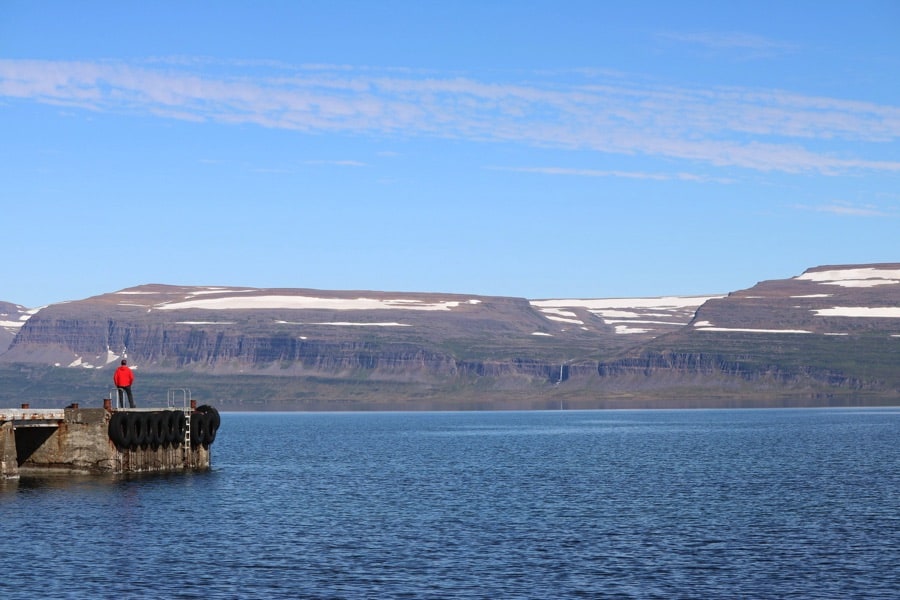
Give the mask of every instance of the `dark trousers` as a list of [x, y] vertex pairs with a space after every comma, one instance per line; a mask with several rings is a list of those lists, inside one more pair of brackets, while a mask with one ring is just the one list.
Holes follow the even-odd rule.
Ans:
[[123, 392], [127, 395], [130, 407], [131, 408], [135, 408], [135, 404], [133, 398], [131, 386], [117, 387], [118, 402], [117, 400], [117, 407], [122, 406], [120, 407], [124, 408], [124, 397]]

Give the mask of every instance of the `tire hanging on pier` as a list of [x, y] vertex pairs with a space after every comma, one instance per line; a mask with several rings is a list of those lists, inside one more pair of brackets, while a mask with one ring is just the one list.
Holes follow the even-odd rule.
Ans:
[[133, 450], [147, 445], [147, 424], [143, 414], [137, 413], [125, 413], [129, 424], [129, 428], [131, 436], [130, 446]]
[[143, 419], [146, 433], [145, 434], [145, 443], [147, 447], [154, 449], [158, 447], [157, 431], [155, 427], [155, 415], [144, 413], [141, 418]]
[[[165, 422], [166, 439], [165, 443], [171, 447], [175, 447], [183, 442], [184, 434], [183, 427], [184, 417], [182, 411], [167, 411], [163, 413]], [[179, 430], [179, 414], [181, 417], [182, 428]]]
[[203, 405], [197, 408], [197, 411], [206, 415], [207, 419], [206, 439], [203, 447], [207, 447], [215, 441], [217, 431], [221, 423], [219, 412], [215, 407], [208, 405]]
[[130, 424], [127, 418], [127, 414], [116, 412], [111, 417], [109, 422], [108, 433], [110, 438], [119, 449], [125, 449], [131, 447], [131, 435]]
[[165, 412], [160, 412], [156, 414], [157, 422], [157, 434], [159, 447], [167, 447], [170, 443], [170, 430], [168, 424], [168, 414]]
[[215, 439], [217, 429], [216, 429], [213, 414], [206, 414], [206, 439], [204, 447], [208, 448], [214, 441]]
[[156, 412], [147, 414], [148, 428], [148, 443], [151, 448], [155, 449], [168, 444], [168, 432], [166, 415], [161, 412]]
[[218, 410], [214, 407], [210, 405], [202, 405], [197, 408], [197, 411], [203, 413], [211, 415], [212, 419], [213, 428], [216, 430], [220, 427], [220, 416]]
[[187, 420], [183, 411], [173, 411], [175, 424], [175, 437], [172, 443], [176, 446], [181, 445], [184, 441], [187, 424]]
[[191, 414], [191, 421], [190, 425], [191, 431], [191, 446], [194, 447], [206, 444], [207, 418], [205, 413], [196, 412]]
[[[108, 426], [108, 436], [120, 450], [128, 449], [133, 450], [150, 448], [154, 450], [167, 447], [177, 447], [184, 443], [187, 423], [187, 417], [182, 410], [168, 410], [153, 412], [116, 412], [111, 415]], [[214, 442], [221, 420], [217, 409], [208, 405], [203, 405], [190, 415], [191, 433], [190, 443], [192, 447], [201, 446], [207, 449]]]
[[[184, 443], [187, 421], [184, 410], [167, 410], [154, 412], [116, 412], [111, 415], [108, 427], [108, 436], [120, 450], [136, 450], [142, 448], [178, 447]], [[218, 410], [209, 406], [205, 406], [190, 415], [191, 421], [191, 446], [202, 445], [205, 449], [214, 441], [219, 421]]]

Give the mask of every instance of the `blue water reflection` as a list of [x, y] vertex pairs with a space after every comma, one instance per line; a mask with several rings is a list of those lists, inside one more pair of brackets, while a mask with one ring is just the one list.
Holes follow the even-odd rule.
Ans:
[[349, 598], [513, 598], [616, 597], [647, 598], [898, 597], [900, 551], [900, 409], [319, 414], [223, 414], [211, 472], [130, 478], [58, 477], [0, 482], [0, 510], [5, 533], [0, 540], [0, 566], [13, 576], [0, 579], [0, 597]]

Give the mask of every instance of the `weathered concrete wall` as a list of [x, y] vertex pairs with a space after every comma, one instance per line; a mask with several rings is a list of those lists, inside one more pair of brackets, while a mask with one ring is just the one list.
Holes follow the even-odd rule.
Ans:
[[17, 463], [15, 439], [13, 425], [11, 422], [0, 423], [0, 478], [5, 477], [13, 478], [18, 477], [18, 467]]
[[208, 468], [210, 464], [210, 450], [200, 445], [187, 447], [181, 446], [139, 447], [135, 449], [120, 449], [109, 439], [109, 423], [112, 413], [104, 409], [65, 409], [65, 419], [56, 427], [22, 425], [14, 428], [12, 423], [4, 423], [0, 435], [3, 462], [0, 476], [11, 477], [52, 472], [119, 473], [165, 471]]

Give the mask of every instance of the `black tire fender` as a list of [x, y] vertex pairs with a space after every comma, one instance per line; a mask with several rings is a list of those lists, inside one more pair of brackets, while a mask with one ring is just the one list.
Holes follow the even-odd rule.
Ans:
[[129, 430], [131, 434], [130, 444], [129, 445], [132, 449], [136, 449], [147, 444], [148, 424], [144, 415], [139, 413], [127, 413], [127, 417], [130, 425]]
[[170, 433], [168, 422], [168, 414], [163, 411], [156, 413], [157, 425], [157, 431], [158, 443], [161, 448], [169, 445]]
[[214, 430], [217, 430], [220, 426], [220, 415], [218, 410], [214, 407], [210, 405], [203, 405], [199, 407], [198, 406], [197, 411], [211, 416]]
[[173, 411], [175, 424], [175, 438], [172, 445], [179, 445], [183, 444], [187, 425], [187, 420], [183, 411]]
[[204, 415], [202, 427], [204, 431], [204, 437], [202, 444], [204, 448], [208, 448], [210, 444], [214, 441], [215, 433], [214, 424], [214, 420], [211, 414], [208, 413]]
[[108, 431], [109, 437], [118, 449], [126, 448], [130, 445], [129, 429], [126, 414], [117, 412], [110, 417]]
[[218, 427], [217, 427], [213, 418], [209, 418], [208, 421], [207, 437], [206, 444], [207, 446], [211, 445], [215, 441]]
[[167, 411], [163, 413], [165, 428], [165, 444], [173, 447], [177, 445], [178, 441], [177, 422], [177, 411]]
[[135, 448], [135, 435], [133, 421], [135, 415], [127, 413], [122, 413], [122, 421], [125, 431], [124, 442], [127, 448]]
[[145, 445], [154, 449], [158, 447], [158, 441], [156, 424], [156, 416], [152, 413], [145, 413], [142, 417], [145, 423], [146, 432], [145, 437]]
[[202, 405], [196, 410], [206, 415], [208, 422], [208, 426], [206, 432], [206, 437], [204, 445], [207, 447], [215, 441], [216, 435], [220, 425], [221, 419], [218, 411], [215, 407], [208, 405]]
[[149, 433], [148, 442], [151, 447], [155, 449], [168, 444], [168, 437], [167, 416], [162, 411], [148, 414]]
[[206, 445], [207, 421], [206, 414], [197, 412], [191, 414], [191, 446]]

